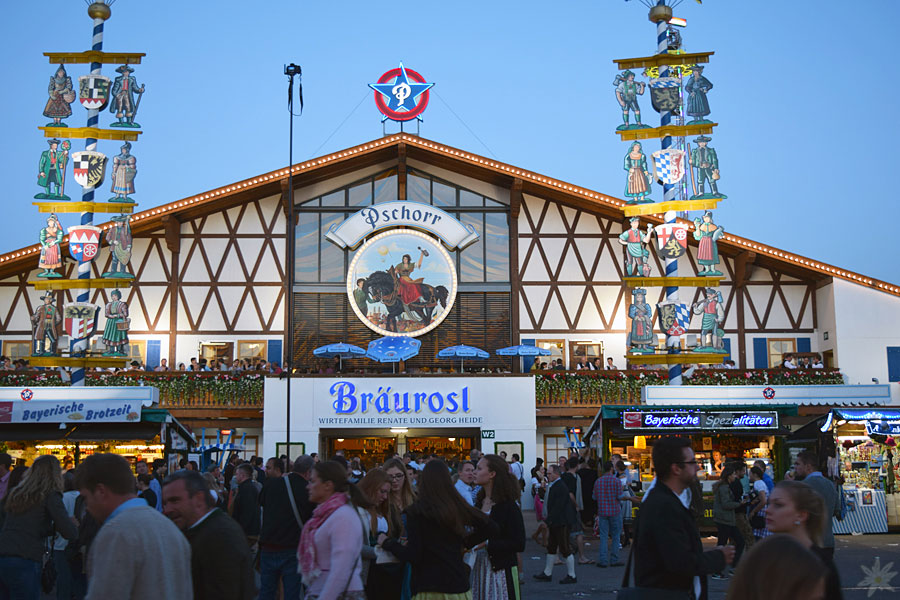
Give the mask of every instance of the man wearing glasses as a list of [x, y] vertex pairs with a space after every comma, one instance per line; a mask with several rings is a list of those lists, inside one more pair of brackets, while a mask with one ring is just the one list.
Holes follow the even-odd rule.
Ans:
[[734, 546], [719, 546], [704, 553], [698, 529], [691, 513], [678, 498], [691, 483], [699, 469], [689, 438], [664, 437], [653, 443], [652, 458], [657, 477], [653, 494], [649, 494], [641, 505], [633, 550], [635, 557], [635, 582], [638, 587], [682, 591], [696, 598], [706, 597], [706, 575], [719, 572], [732, 561], [735, 551]]

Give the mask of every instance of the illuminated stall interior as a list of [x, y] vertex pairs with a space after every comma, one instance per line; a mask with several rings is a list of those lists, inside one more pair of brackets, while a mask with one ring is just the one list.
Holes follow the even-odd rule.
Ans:
[[450, 462], [468, 457], [473, 448], [479, 448], [479, 429], [417, 429], [397, 428], [393, 429], [329, 430], [323, 429], [320, 433], [320, 447], [325, 456], [332, 456], [342, 449], [347, 460], [359, 457], [363, 466], [368, 469], [382, 464], [396, 454], [402, 455], [406, 452], [412, 452], [422, 456], [434, 454]]

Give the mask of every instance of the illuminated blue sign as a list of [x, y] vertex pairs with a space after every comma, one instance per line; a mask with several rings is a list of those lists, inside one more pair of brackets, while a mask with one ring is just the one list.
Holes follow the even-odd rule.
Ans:
[[737, 411], [723, 412], [691, 411], [629, 411], [623, 413], [622, 422], [625, 429], [687, 430], [699, 429], [704, 430], [735, 429], [778, 429], [778, 413], [773, 411]]
[[382, 414], [396, 414], [428, 412], [434, 414], [445, 412], [451, 414], [466, 413], [470, 412], [468, 386], [464, 386], [460, 391], [444, 393], [427, 391], [419, 392], [391, 392], [391, 386], [384, 387], [378, 386], [377, 391], [359, 392], [353, 383], [346, 381], [339, 381], [330, 386], [329, 392], [334, 399], [332, 406], [337, 414], [367, 413], [371, 409]]

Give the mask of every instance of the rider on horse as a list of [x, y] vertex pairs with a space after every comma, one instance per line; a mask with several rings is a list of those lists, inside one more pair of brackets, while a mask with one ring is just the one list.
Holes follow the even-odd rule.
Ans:
[[421, 253], [417, 263], [414, 265], [411, 261], [411, 256], [408, 254], [403, 255], [402, 262], [395, 267], [401, 300], [406, 305], [418, 302], [425, 302], [422, 292], [421, 285], [424, 278], [412, 279], [410, 276], [415, 268], [421, 268], [423, 257], [428, 253], [420, 248]]

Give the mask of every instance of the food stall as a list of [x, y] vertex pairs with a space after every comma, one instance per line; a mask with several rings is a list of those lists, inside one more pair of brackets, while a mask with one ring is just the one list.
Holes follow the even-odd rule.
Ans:
[[796, 414], [796, 407], [776, 406], [679, 407], [627, 406], [605, 406], [589, 433], [592, 437], [592, 446], [597, 447], [597, 438], [603, 440], [599, 457], [605, 460], [612, 454], [622, 454], [643, 483], [649, 483], [655, 475], [651, 458], [653, 441], [664, 435], [679, 435], [691, 438], [700, 470], [698, 474], [704, 491], [710, 493], [725, 463], [735, 460], [742, 460], [751, 467], [755, 460], [763, 460], [771, 474], [781, 466], [782, 441], [789, 431], [781, 425], [781, 417]]
[[63, 464], [68, 457], [76, 464], [90, 454], [104, 452], [120, 454], [133, 464], [139, 460], [152, 460], [186, 453], [188, 447], [196, 444], [192, 434], [165, 409], [154, 408], [158, 402], [158, 390], [153, 387], [130, 386], [126, 387], [64, 387], [0, 388], [0, 446], [18, 462], [29, 464], [39, 455], [54, 454]]
[[[889, 527], [900, 527], [900, 494], [896, 493], [898, 455], [896, 438], [900, 438], [900, 408], [879, 407], [875, 408], [845, 408], [835, 409], [825, 416], [820, 428], [824, 439], [820, 445], [834, 449], [825, 455], [830, 457], [828, 465], [829, 475], [842, 477], [847, 511], [844, 520], [834, 520], [834, 533], [872, 533], [887, 532]], [[889, 482], [894, 482], [892, 490]]]

